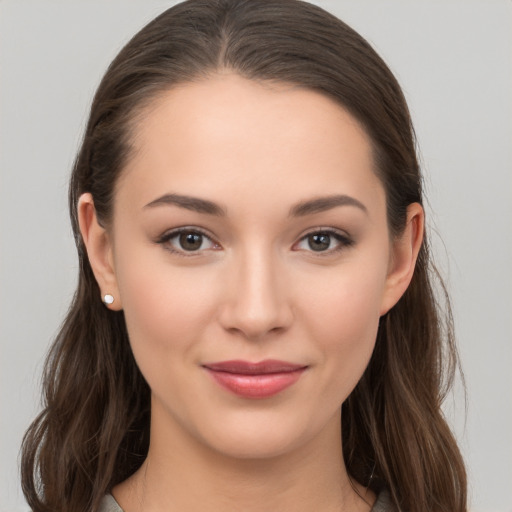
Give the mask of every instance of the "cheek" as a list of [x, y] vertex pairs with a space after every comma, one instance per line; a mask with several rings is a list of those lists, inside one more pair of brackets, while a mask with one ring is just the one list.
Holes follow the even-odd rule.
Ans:
[[364, 372], [374, 349], [380, 316], [379, 311], [385, 279], [385, 268], [380, 271], [374, 270], [371, 274], [365, 271], [359, 272], [354, 269], [350, 272], [326, 279], [322, 286], [318, 282], [313, 294], [309, 295], [304, 315], [308, 322], [308, 328], [322, 354], [322, 363], [327, 370], [325, 374], [328, 396], [341, 404], [354, 388]]
[[303, 295], [305, 300], [303, 308], [304, 314], [313, 319], [318, 319], [318, 325], [320, 329], [324, 329], [334, 337], [339, 336], [356, 341], [358, 338], [357, 333], [364, 335], [367, 329], [373, 330], [372, 326], [378, 323], [381, 305], [385, 287], [387, 268], [385, 262], [372, 262], [365, 260], [353, 260], [343, 267], [330, 269], [322, 276], [312, 276], [311, 282], [304, 287], [309, 293]]
[[120, 278], [120, 289], [126, 321], [132, 342], [159, 344], [170, 348], [174, 345], [168, 337], [172, 334], [175, 339], [184, 339], [186, 333], [190, 333], [191, 326], [196, 325], [193, 308], [189, 307], [190, 301], [184, 292], [177, 293], [180, 289], [179, 284], [172, 280], [153, 275], [156, 269], [152, 268], [142, 273], [131, 271], [128, 278]]
[[[194, 362], [197, 343], [209, 322], [212, 314], [212, 305], [211, 288], [206, 275], [196, 268], [194, 276], [188, 271], [169, 265], [166, 256], [155, 251], [141, 252], [137, 258], [132, 251], [129, 258], [117, 262], [116, 273], [131, 346], [138, 365], [151, 387], [161, 380], [167, 380], [173, 375], [177, 375], [184, 362]], [[152, 256], [157, 252], [157, 257]]]

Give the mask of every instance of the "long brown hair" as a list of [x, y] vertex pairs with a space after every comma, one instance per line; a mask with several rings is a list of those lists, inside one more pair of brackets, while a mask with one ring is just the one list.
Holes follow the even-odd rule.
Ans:
[[[372, 139], [376, 171], [386, 190], [388, 222], [392, 235], [399, 236], [405, 224], [407, 205], [422, 201], [422, 182], [415, 149], [415, 138], [406, 102], [395, 78], [370, 45], [347, 25], [320, 8], [297, 0], [189, 0], [164, 12], [134, 36], [110, 65], [95, 95], [83, 141], [75, 163], [70, 185], [69, 204], [79, 257], [79, 283], [71, 307], [48, 356], [44, 374], [44, 409], [25, 434], [22, 450], [22, 485], [27, 501], [35, 512], [95, 512], [104, 493], [133, 473], [143, 462], [149, 445], [150, 390], [134, 361], [122, 312], [113, 312], [104, 307], [80, 236], [76, 211], [79, 195], [91, 192], [100, 222], [107, 226], [111, 220], [115, 183], [130, 156], [132, 134], [144, 109], [157, 95], [178, 84], [200, 79], [225, 68], [249, 79], [293, 83], [329, 96], [353, 114]], [[440, 409], [457, 364], [449, 304], [442, 295], [445, 316], [433, 290], [435, 272], [425, 238], [410, 287], [394, 308], [381, 318], [375, 351], [360, 382], [342, 407], [342, 433], [345, 462], [350, 476], [376, 491], [386, 485], [398, 510], [412, 512], [437, 511], [466, 512], [466, 478], [462, 458]]]

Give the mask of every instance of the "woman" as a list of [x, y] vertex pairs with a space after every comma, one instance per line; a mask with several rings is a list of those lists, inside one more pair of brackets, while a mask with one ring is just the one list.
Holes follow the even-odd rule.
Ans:
[[96, 94], [70, 185], [70, 210], [80, 258], [80, 276], [76, 296], [46, 364], [46, 407], [25, 435], [22, 463], [23, 490], [33, 510], [95, 511], [100, 510], [347, 510], [465, 511], [465, 470], [458, 449], [439, 408], [457, 360], [448, 317], [444, 330], [431, 284], [432, 272], [424, 230], [421, 183], [411, 122], [401, 90], [385, 64], [358, 34], [320, 8], [292, 0], [191, 0], [169, 9], [139, 32], [111, 64]]

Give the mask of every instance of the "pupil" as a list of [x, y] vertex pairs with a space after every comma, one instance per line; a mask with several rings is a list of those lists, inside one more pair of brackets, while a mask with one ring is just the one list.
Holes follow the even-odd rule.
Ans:
[[189, 251], [197, 250], [201, 247], [202, 241], [202, 235], [195, 233], [182, 233], [179, 239], [181, 247], [186, 250], [191, 250]]
[[327, 234], [316, 234], [308, 236], [308, 244], [310, 248], [314, 251], [322, 251], [328, 249], [330, 244], [330, 236]]

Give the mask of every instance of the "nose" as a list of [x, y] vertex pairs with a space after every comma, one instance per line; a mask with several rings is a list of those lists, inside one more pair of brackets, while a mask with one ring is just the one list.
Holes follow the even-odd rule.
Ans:
[[293, 313], [285, 273], [280, 269], [275, 257], [262, 251], [251, 250], [241, 257], [230, 267], [225, 289], [223, 293], [225, 298], [220, 309], [219, 320], [224, 329], [241, 335], [250, 340], [260, 340], [272, 333], [282, 332], [290, 326], [293, 320]]

